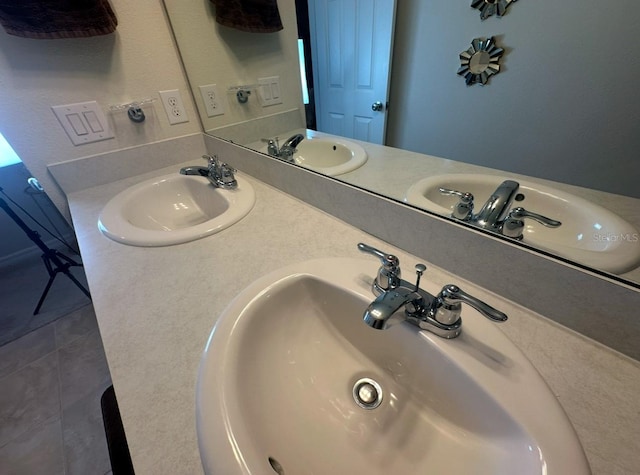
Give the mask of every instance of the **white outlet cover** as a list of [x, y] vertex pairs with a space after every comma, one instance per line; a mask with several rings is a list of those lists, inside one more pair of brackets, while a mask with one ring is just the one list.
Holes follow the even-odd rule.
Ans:
[[219, 94], [218, 88], [216, 84], [211, 84], [207, 85], [203, 85], [199, 86], [200, 91], [208, 117], [212, 117], [221, 115], [225, 113], [225, 103], [224, 105], [225, 98]]
[[52, 110], [74, 145], [80, 145], [105, 140], [115, 137], [110, 128], [106, 117], [96, 101], [91, 101], [87, 102], [55, 106], [52, 106]]
[[178, 89], [171, 90], [159, 91], [159, 94], [170, 124], [173, 125], [189, 121], [180, 93]]

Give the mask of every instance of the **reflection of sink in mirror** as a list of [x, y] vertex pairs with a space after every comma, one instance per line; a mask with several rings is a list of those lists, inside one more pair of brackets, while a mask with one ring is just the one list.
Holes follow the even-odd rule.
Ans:
[[[540, 214], [562, 223], [559, 227], [551, 228], [529, 219], [525, 219], [522, 242], [594, 268], [613, 273], [622, 273], [630, 271], [640, 265], [640, 235], [634, 227], [614, 213], [598, 205], [579, 197], [540, 184], [518, 179], [519, 187], [511, 208], [522, 207], [531, 212]], [[405, 202], [442, 215], [451, 216], [459, 201], [459, 197], [443, 194], [439, 189], [444, 188], [471, 193], [474, 197], [475, 213], [479, 210], [501, 183], [508, 179], [500, 176], [473, 174], [444, 174], [423, 179], [411, 186], [406, 195]]]
[[297, 146], [297, 150], [293, 157], [296, 163], [300, 165], [330, 176], [334, 176], [346, 173], [355, 170], [364, 164], [367, 160], [367, 155], [364, 149], [359, 145], [353, 142], [342, 139], [312, 138], [304, 140]]
[[[292, 157], [294, 162], [299, 165], [329, 176], [337, 176], [354, 170], [366, 163], [367, 159], [366, 151], [358, 144], [348, 140], [337, 137], [333, 138], [317, 137], [312, 138], [306, 138], [298, 144]], [[263, 147], [262, 152], [267, 154], [267, 148]]]
[[106, 236], [118, 242], [135, 246], [163, 246], [182, 243], [198, 239], [218, 232], [234, 224], [248, 214], [255, 202], [255, 195], [252, 187], [246, 180], [236, 177], [238, 184], [237, 189], [229, 190], [214, 187], [206, 177], [180, 175], [177, 170], [176, 173], [144, 181], [125, 190], [110, 200], [101, 212], [99, 220], [99, 228]]
[[[363, 313], [374, 297], [370, 286], [379, 266], [372, 260], [339, 258], [303, 262], [281, 269], [256, 281], [241, 293], [220, 316], [205, 348], [198, 375], [196, 413], [199, 449], [206, 474], [302, 474], [420, 474], [589, 474], [589, 468], [582, 449], [567, 416], [535, 368], [496, 326], [471, 308], [463, 310], [463, 332], [457, 339], [447, 340], [404, 323], [383, 331], [372, 329], [363, 322]], [[363, 378], [373, 380], [378, 387], [360, 383]]]

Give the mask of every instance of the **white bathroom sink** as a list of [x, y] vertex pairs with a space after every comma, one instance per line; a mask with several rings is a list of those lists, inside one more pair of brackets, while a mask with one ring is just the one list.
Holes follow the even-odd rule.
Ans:
[[[495, 325], [470, 308], [463, 311], [463, 332], [457, 339], [445, 340], [404, 322], [387, 330], [374, 330], [363, 323], [363, 313], [374, 297], [369, 287], [378, 267], [374, 260], [341, 258], [303, 262], [271, 273], [246, 288], [220, 316], [208, 340], [200, 365], [196, 394], [196, 416], [199, 447], [205, 474], [394, 474], [555, 475], [590, 473], [584, 453], [567, 416], [537, 371]], [[360, 378], [371, 378], [381, 386], [382, 402], [375, 410], [358, 406], [351, 391]], [[440, 289], [427, 288], [432, 294]]]
[[[358, 144], [348, 140], [337, 137], [308, 137], [303, 140], [297, 145], [296, 150], [292, 157], [295, 164], [308, 168], [328, 176], [337, 176], [354, 170], [365, 164], [368, 158], [367, 154], [363, 147]], [[261, 144], [257, 148], [263, 153], [268, 153], [267, 145]]]
[[[618, 274], [630, 271], [640, 265], [640, 235], [634, 227], [619, 216], [600, 206], [577, 196], [535, 183], [517, 179], [521, 201], [514, 201], [512, 208], [518, 206], [561, 222], [561, 227], [549, 228], [531, 219], [526, 219], [522, 242], [547, 251], [581, 264], [605, 271]], [[458, 198], [440, 193], [440, 187], [473, 193], [476, 213], [501, 183], [508, 178], [499, 176], [476, 174], [444, 174], [422, 179], [411, 186], [406, 194], [405, 202], [441, 215], [450, 216], [458, 202]]]
[[144, 181], [125, 190], [110, 200], [100, 214], [98, 225], [103, 234], [115, 241], [129, 245], [146, 247], [171, 245], [192, 241], [218, 232], [236, 223], [249, 213], [255, 202], [255, 195], [252, 186], [241, 177], [236, 177], [238, 184], [237, 189], [227, 189], [215, 188], [206, 177], [183, 175], [175, 173]]
[[362, 166], [367, 160], [367, 155], [365, 150], [358, 144], [341, 138], [309, 138], [302, 141], [296, 148], [296, 152], [293, 156], [295, 163], [329, 176], [337, 176], [354, 170]]

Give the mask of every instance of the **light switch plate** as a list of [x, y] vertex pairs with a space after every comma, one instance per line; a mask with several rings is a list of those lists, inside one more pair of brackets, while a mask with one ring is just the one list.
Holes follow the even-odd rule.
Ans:
[[263, 106], [273, 105], [282, 103], [282, 100], [280, 92], [280, 80], [279, 76], [271, 76], [273, 77], [258, 78], [259, 91], [260, 95], [260, 99]]
[[55, 106], [51, 106], [53, 111], [74, 145], [80, 145], [113, 138], [114, 136], [110, 128], [106, 117], [96, 101], [87, 102]]

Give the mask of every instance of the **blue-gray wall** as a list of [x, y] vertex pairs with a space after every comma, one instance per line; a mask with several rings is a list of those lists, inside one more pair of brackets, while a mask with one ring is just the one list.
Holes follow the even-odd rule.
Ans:
[[[524, 0], [513, 3], [504, 17], [481, 21], [478, 10], [470, 8], [471, 0], [398, 0], [387, 145], [438, 156], [640, 198], [640, 94], [637, 86], [640, 76], [640, 57], [637, 40], [640, 29], [640, 11], [636, 0], [624, 0], [608, 3], [597, 0]], [[506, 51], [502, 63], [502, 72], [492, 78], [487, 86], [466, 86], [463, 78], [457, 75], [459, 53], [468, 48], [473, 37], [495, 36]]]

